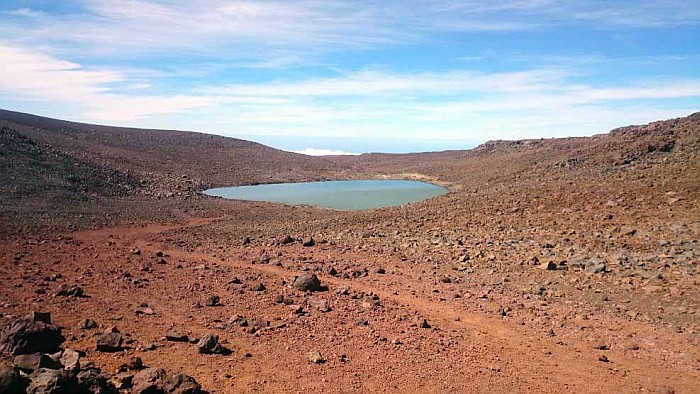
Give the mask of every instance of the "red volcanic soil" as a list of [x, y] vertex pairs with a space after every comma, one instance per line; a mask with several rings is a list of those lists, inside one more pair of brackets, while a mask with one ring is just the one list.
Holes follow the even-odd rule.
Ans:
[[[110, 377], [136, 356], [147, 366], [190, 375], [210, 393], [259, 392], [625, 392], [694, 393], [700, 385], [700, 293], [697, 273], [700, 260], [700, 115], [626, 128], [589, 138], [490, 142], [472, 150], [405, 155], [316, 158], [300, 156], [243, 141], [183, 132], [121, 129], [65, 122], [2, 111], [0, 157], [1, 185], [0, 309], [2, 325], [32, 311], [48, 311], [66, 339], [62, 347], [82, 351], [81, 364], [92, 363]], [[206, 186], [217, 185], [386, 176], [424, 178], [450, 186], [450, 194], [407, 206], [359, 212], [346, 212], [209, 198], [197, 193]], [[125, 340], [116, 353], [96, 350], [97, 336], [115, 326]], [[201, 354], [196, 339], [214, 333], [230, 354]], [[321, 291], [302, 291], [296, 277], [314, 274], [320, 281]], [[194, 341], [176, 342], [165, 337], [176, 332]], [[80, 328], [83, 319], [95, 319], [97, 328]], [[78, 286], [84, 296], [59, 295]], [[7, 365], [16, 361], [6, 353], [2, 359]], [[313, 236], [313, 246], [302, 246]]]

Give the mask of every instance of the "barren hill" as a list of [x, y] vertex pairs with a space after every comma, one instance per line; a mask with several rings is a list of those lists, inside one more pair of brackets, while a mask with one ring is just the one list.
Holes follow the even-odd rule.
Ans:
[[[239, 140], [193, 133], [83, 125], [5, 111], [0, 112], [0, 206], [5, 234], [0, 242], [1, 316], [8, 322], [33, 310], [49, 311], [66, 336], [65, 345], [114, 378], [142, 374], [132, 361], [139, 356], [145, 365], [191, 376], [211, 393], [324, 391], [331, 392], [622, 392], [695, 393], [700, 381], [700, 115], [621, 128], [594, 137], [490, 142], [471, 150], [398, 155], [372, 154], [350, 157], [306, 157]], [[196, 193], [205, 186], [295, 180], [340, 179], [357, 177], [413, 177], [448, 184], [450, 194], [409, 205], [357, 213], [210, 198]], [[117, 337], [109, 327], [116, 326], [125, 340], [114, 353], [95, 346], [100, 334]], [[230, 352], [199, 352], [201, 345], [216, 349], [212, 334]], [[99, 328], [85, 328], [84, 319], [96, 320]], [[75, 296], [78, 287], [87, 297]]]

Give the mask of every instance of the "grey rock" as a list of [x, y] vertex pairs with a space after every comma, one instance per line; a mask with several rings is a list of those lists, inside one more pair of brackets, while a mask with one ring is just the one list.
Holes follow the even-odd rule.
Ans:
[[28, 373], [30, 373], [41, 368], [54, 369], [61, 369], [62, 365], [46, 354], [42, 353], [34, 353], [30, 354], [16, 355], [13, 362], [17, 368]]
[[173, 373], [168, 375], [165, 381], [164, 385], [164, 389], [166, 393], [173, 394], [196, 394], [201, 392], [201, 385], [193, 378], [187, 375], [180, 373]]
[[165, 336], [166, 340], [176, 342], [189, 342], [189, 338], [188, 335], [182, 333], [177, 331], [175, 328], [171, 327], [166, 332], [164, 336]]
[[303, 291], [312, 291], [312, 292], [321, 290], [321, 286], [320, 281], [316, 275], [311, 273], [305, 273], [295, 278], [293, 283], [293, 287]]
[[107, 330], [106, 332], [97, 336], [96, 350], [103, 352], [115, 352], [123, 350], [123, 336], [119, 332]]
[[24, 385], [21, 377], [18, 370], [14, 367], [9, 365], [0, 365], [0, 393], [6, 393], [10, 394], [15, 393], [20, 393], [24, 392]]
[[61, 334], [60, 329], [43, 321], [37, 321], [30, 318], [19, 318], [8, 321], [0, 334], [0, 350], [12, 355], [39, 353], [53, 353], [57, 351], [65, 339]]
[[164, 393], [164, 387], [166, 376], [166, 370], [159, 368], [146, 368], [133, 376], [132, 385], [132, 394], [149, 394]]
[[78, 379], [74, 373], [64, 370], [57, 370], [41, 368], [29, 375], [30, 383], [27, 389], [27, 394], [74, 394], [78, 392]]
[[80, 368], [80, 354], [76, 351], [71, 349], [65, 348], [61, 354], [60, 358], [60, 362], [64, 369], [77, 372]]
[[199, 340], [198, 347], [198, 352], [201, 354], [221, 354], [223, 355], [230, 354], [230, 350], [227, 349], [220, 344], [218, 335], [212, 334], [206, 334]]

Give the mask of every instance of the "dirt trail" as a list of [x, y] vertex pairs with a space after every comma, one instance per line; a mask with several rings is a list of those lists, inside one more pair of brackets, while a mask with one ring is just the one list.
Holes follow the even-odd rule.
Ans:
[[[465, 338], [449, 350], [455, 354], [473, 353], [476, 342], [480, 352], [493, 352], [497, 361], [486, 367], [503, 381], [492, 386], [491, 377], [470, 383], [472, 388], [510, 388], [516, 391], [530, 391], [534, 386], [549, 392], [596, 392], [643, 391], [671, 383], [678, 392], [692, 392], [698, 383], [698, 353], [694, 352], [695, 368], [683, 369], [675, 365], [667, 365], [660, 356], [656, 359], [619, 349], [610, 352], [602, 352], [592, 347], [589, 341], [571, 338], [548, 337], [530, 327], [518, 325], [511, 319], [501, 319], [478, 312], [470, 312], [458, 302], [437, 302], [425, 297], [431, 287], [407, 275], [398, 280], [384, 281], [379, 285], [374, 279], [343, 279], [321, 274], [321, 281], [330, 287], [330, 293], [342, 286], [367, 294], [376, 294], [387, 310], [415, 313], [431, 322], [438, 330], [438, 337]], [[230, 250], [213, 260], [212, 255], [173, 247], [171, 243], [158, 242], [156, 236], [168, 233], [168, 238], [180, 230], [204, 226], [222, 218], [191, 218], [182, 224], [171, 225], [155, 224], [133, 228], [115, 228], [75, 233], [70, 237], [97, 248], [108, 240], [114, 240], [121, 245], [140, 248], [146, 254], [161, 251], [172, 260], [195, 262], [216, 261], [216, 265], [229, 268], [230, 272], [255, 273], [278, 281], [292, 279], [300, 271], [266, 264], [251, 264], [250, 259], [240, 257], [259, 254], [261, 250], [241, 248]], [[603, 324], [609, 330], [618, 330], [622, 333], [644, 332], [650, 328], [634, 322], [624, 322], [611, 318]], [[263, 364], [248, 372], [256, 376], [277, 375], [292, 379], [294, 371], [282, 373], [273, 365]], [[655, 331], [659, 345], [674, 350], [683, 348], [677, 339], [661, 331]], [[381, 375], [372, 375], [371, 369], [362, 378], [362, 388], [375, 387], [378, 391], [393, 390], [376, 384]], [[484, 367], [459, 363], [450, 365], [454, 372], [460, 371], [467, 376], [474, 375], [474, 370]], [[241, 381], [246, 381], [265, 391], [274, 391], [280, 387], [241, 376]], [[183, 317], [177, 311], [167, 311], [160, 317], [166, 321], [181, 321]], [[431, 372], [432, 378], [452, 380], [446, 372], [437, 369]], [[405, 354], [408, 359], [430, 357], [419, 350]], [[607, 354], [615, 362], [609, 363], [597, 360], [602, 353]], [[288, 389], [292, 387], [306, 387], [311, 382], [300, 381], [291, 386], [280, 386]], [[333, 250], [324, 250], [330, 260], [341, 253]], [[369, 352], [380, 359], [383, 357], [379, 348]], [[301, 249], [289, 248], [287, 254], [303, 253]], [[293, 352], [283, 352], [283, 358], [294, 358]], [[163, 281], [169, 281], [168, 272], [164, 272]], [[393, 330], [390, 323], [384, 330]], [[590, 377], [601, 377], [593, 382]]]

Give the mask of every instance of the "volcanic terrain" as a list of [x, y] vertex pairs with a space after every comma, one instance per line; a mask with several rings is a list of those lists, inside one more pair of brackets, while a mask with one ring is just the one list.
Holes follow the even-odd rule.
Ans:
[[[144, 392], [148, 375], [163, 392], [196, 392], [195, 386], [212, 393], [267, 392], [404, 392], [698, 393], [700, 382], [700, 115], [620, 128], [594, 137], [488, 142], [472, 150], [398, 155], [366, 154], [358, 156], [312, 157], [277, 150], [252, 142], [192, 132], [130, 129], [74, 123], [0, 110], [0, 321], [2, 325], [0, 391], [4, 376], [20, 376], [14, 365], [21, 365], [23, 383], [36, 386], [45, 357], [28, 366], [17, 347], [11, 347], [10, 329], [21, 321], [62, 330], [57, 357], [85, 389], [88, 371], [101, 371], [105, 393], [121, 385], [123, 392]], [[354, 212], [212, 198], [199, 193], [208, 187], [278, 182], [366, 178], [423, 179], [449, 187], [450, 194], [400, 207]], [[81, 367], [67, 366], [75, 350]], [[31, 312], [51, 312], [51, 325], [43, 315]]]

